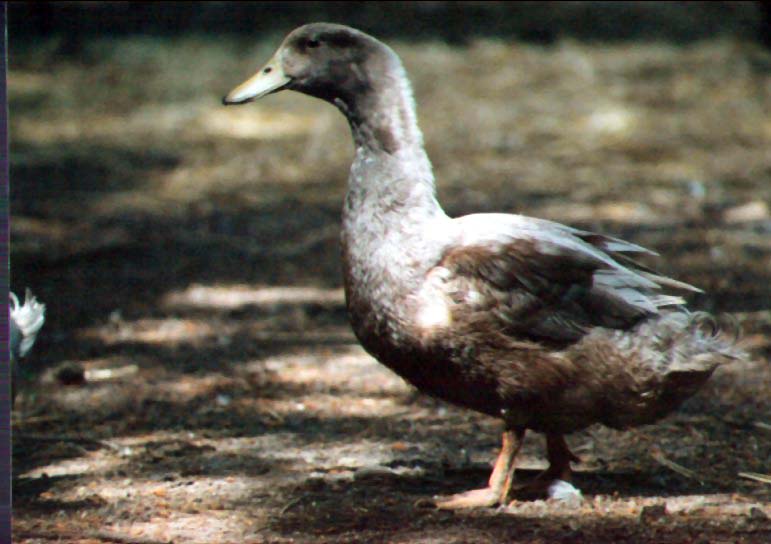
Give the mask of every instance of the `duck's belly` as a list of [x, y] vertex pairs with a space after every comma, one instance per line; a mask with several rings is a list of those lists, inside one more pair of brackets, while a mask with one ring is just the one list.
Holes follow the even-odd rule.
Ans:
[[709, 376], [715, 364], [704, 364], [704, 368], [694, 367], [694, 362], [663, 364], [678, 357], [685, 359], [692, 344], [699, 348], [704, 341], [698, 334], [684, 335], [679, 327], [671, 326], [672, 331], [655, 321], [643, 326], [670, 334], [680, 342], [678, 351], [660, 351], [637, 329], [629, 331], [597, 329], [571, 345], [560, 348], [496, 333], [496, 322], [481, 320], [463, 320], [456, 311], [451, 314], [452, 326], [443, 327], [440, 310], [420, 313], [425, 306], [412, 307], [404, 302], [401, 313], [384, 320], [383, 313], [369, 307], [359, 314], [362, 306], [350, 305], [352, 323], [359, 339], [368, 352], [422, 392], [454, 404], [503, 419], [511, 426], [520, 426], [541, 432], [570, 433], [597, 423], [620, 429], [655, 422], [688, 398]]
[[379, 361], [422, 392], [450, 403], [493, 416], [500, 417], [502, 408], [498, 384], [493, 376], [472, 365], [459, 364], [439, 351], [428, 351], [421, 349], [410, 349], [403, 345], [389, 347], [379, 340], [363, 340], [361, 345]]
[[[366, 351], [409, 383], [424, 393], [450, 403], [495, 417], [516, 420], [525, 423], [531, 416], [538, 401], [537, 396], [525, 388], [517, 376], [501, 371], [504, 367], [498, 359], [486, 355], [485, 350], [475, 345], [473, 336], [441, 340], [437, 338], [427, 339], [415, 333], [417, 329], [414, 320], [409, 323], [409, 327], [394, 327], [392, 323], [378, 323], [368, 322], [366, 316], [372, 313], [361, 315], [351, 312], [351, 321], [358, 339]], [[523, 365], [527, 364], [527, 356], [522, 356]], [[469, 356], [476, 352], [478, 357]]]
[[[523, 341], [519, 342], [510, 338], [501, 340], [505, 345], [482, 338], [477, 330], [451, 336], [440, 336], [429, 341], [386, 324], [367, 324], [364, 317], [352, 313], [351, 318], [354, 329], [363, 347], [379, 361], [422, 392], [453, 404], [502, 419], [510, 426], [519, 426], [537, 431], [562, 434], [577, 431], [599, 422], [617, 428], [622, 428], [657, 418], [664, 414], [657, 414], [653, 417], [644, 414], [644, 399], [632, 388], [619, 382], [606, 367], [604, 372], [595, 373], [565, 357], [563, 352]], [[624, 420], [614, 417], [619, 411], [625, 415]]]
[[511, 355], [497, 361], [477, 360], [460, 363], [454, 355], [439, 351], [432, 358], [424, 352], [412, 354], [395, 350], [379, 351], [371, 352], [380, 362], [391, 369], [422, 392], [450, 403], [504, 420], [509, 426], [519, 426], [540, 432], [569, 433], [585, 428], [598, 421], [597, 404], [592, 401], [594, 396], [575, 383], [556, 384], [554, 376], [548, 377], [542, 374], [543, 383], [530, 385], [533, 375], [516, 373], [516, 367], [535, 366], [532, 354], [521, 354], [521, 366], [513, 364]]

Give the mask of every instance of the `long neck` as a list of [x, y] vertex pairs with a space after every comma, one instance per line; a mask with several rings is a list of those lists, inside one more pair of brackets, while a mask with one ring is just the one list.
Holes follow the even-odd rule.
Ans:
[[440, 235], [449, 232], [449, 220], [436, 199], [434, 179], [430, 162], [424, 150], [422, 136], [417, 124], [412, 92], [397, 58], [375, 73], [380, 74], [376, 80], [367, 80], [366, 92], [359, 92], [347, 100], [341, 98], [333, 101], [349, 121], [356, 147], [343, 214], [342, 245], [346, 296], [354, 327], [359, 337], [369, 349], [378, 352], [379, 341], [373, 331], [391, 330], [391, 337], [407, 333], [398, 327], [411, 321], [411, 296], [418, 292], [428, 270], [439, 260], [444, 242]]
[[417, 123], [414, 101], [411, 88], [403, 69], [399, 64], [395, 64], [377, 80], [370, 80], [367, 91], [348, 98], [337, 98], [334, 103], [348, 119], [356, 147], [361, 147], [373, 152], [382, 151], [389, 154], [407, 150], [423, 153], [423, 137]]
[[388, 208], [395, 211], [394, 204], [399, 203], [398, 208], [422, 208], [426, 217], [438, 213], [444, 215], [435, 197], [435, 187], [431, 163], [424, 149], [422, 134], [418, 126], [412, 90], [402, 65], [394, 54], [380, 59], [381, 64], [378, 78], [367, 78], [366, 92], [360, 92], [348, 97], [335, 98], [333, 102], [346, 117], [350, 125], [356, 149], [356, 154], [350, 175], [348, 206], [358, 207], [366, 202], [366, 207]]

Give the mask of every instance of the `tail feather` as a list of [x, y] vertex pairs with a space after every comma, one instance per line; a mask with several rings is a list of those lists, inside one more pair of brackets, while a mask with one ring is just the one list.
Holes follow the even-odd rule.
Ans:
[[602, 422], [612, 427], [622, 428], [654, 422], [673, 410], [698, 391], [719, 366], [746, 359], [747, 355], [739, 343], [740, 331], [738, 326], [719, 324], [713, 315], [701, 312], [693, 313], [682, 310], [665, 313], [642, 323], [625, 339], [629, 342], [623, 350], [629, 365], [612, 382], [618, 386], [604, 392], [606, 407]]
[[688, 322], [680, 333], [676, 335], [674, 345], [681, 352], [679, 357], [673, 358], [670, 368], [672, 372], [695, 371], [712, 368], [735, 361], [746, 359], [747, 355], [740, 345], [741, 329], [737, 322], [728, 315], [721, 319], [722, 323], [713, 315], [706, 312], [696, 312], [688, 315]]

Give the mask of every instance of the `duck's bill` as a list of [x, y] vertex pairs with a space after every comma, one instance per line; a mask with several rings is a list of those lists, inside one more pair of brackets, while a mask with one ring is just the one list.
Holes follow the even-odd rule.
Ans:
[[228, 105], [242, 104], [255, 100], [273, 92], [276, 92], [287, 86], [291, 82], [291, 78], [285, 75], [278, 64], [274, 62], [270, 62], [253, 76], [236, 87], [223, 98], [223, 104]]

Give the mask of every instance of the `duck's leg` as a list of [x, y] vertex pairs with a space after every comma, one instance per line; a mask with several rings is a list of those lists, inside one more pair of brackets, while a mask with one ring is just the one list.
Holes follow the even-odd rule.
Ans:
[[545, 479], [558, 479], [568, 481], [572, 480], [572, 471], [570, 463], [581, 461], [569, 449], [563, 435], [557, 434], [546, 434], [547, 450], [547, 458], [549, 462], [549, 466], [542, 476]]
[[456, 509], [492, 506], [504, 502], [509, 493], [515, 468], [514, 461], [522, 445], [525, 432], [524, 428], [506, 429], [503, 434], [502, 447], [497, 459], [487, 487], [453, 495], [445, 499], [437, 500], [436, 505], [443, 509]]
[[[512, 492], [517, 494], [548, 496], [554, 498], [552, 495], [568, 492], [572, 488], [580, 497], [580, 492], [569, 484], [572, 479], [572, 471], [570, 463], [580, 461], [568, 448], [563, 435], [559, 434], [546, 434], [548, 468], [536, 476], [535, 480], [518, 485], [513, 485]], [[552, 485], [557, 481], [567, 482], [552, 494]]]

